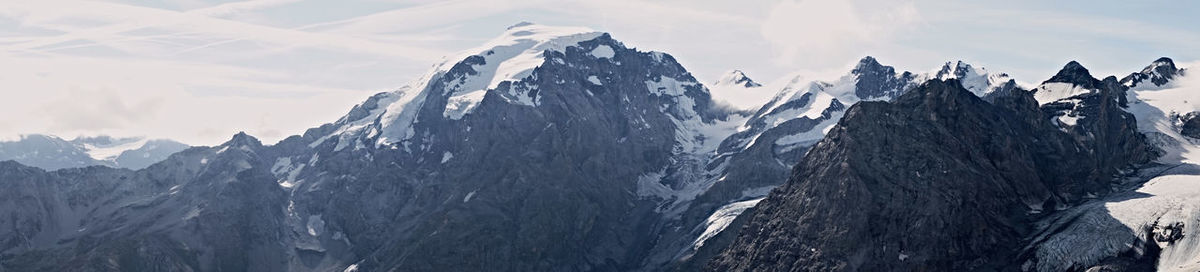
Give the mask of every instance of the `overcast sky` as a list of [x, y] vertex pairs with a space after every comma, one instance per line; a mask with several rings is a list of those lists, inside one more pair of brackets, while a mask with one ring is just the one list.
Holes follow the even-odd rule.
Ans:
[[1025, 83], [1045, 80], [1069, 60], [1078, 60], [1098, 75], [1129, 73], [1164, 55], [1185, 63], [1200, 60], [1200, 1], [858, 1], [512, 1], [484, 0], [478, 1], [134, 0], [90, 2], [38, 0], [0, 2], [0, 139], [31, 133], [48, 133], [66, 137], [101, 134], [170, 138], [197, 145], [216, 145], [243, 130], [269, 143], [334, 120], [373, 93], [394, 89], [416, 78], [446, 55], [476, 46], [502, 33], [505, 27], [524, 20], [547, 25], [585, 26], [610, 33], [628, 46], [671, 53], [706, 83], [728, 70], [739, 68], [758, 81], [771, 81], [796, 72], [818, 78], [845, 73], [854, 61], [868, 54], [903, 70], [924, 71], [935, 69], [947, 61], [961, 59], [993, 71], [1007, 72]]

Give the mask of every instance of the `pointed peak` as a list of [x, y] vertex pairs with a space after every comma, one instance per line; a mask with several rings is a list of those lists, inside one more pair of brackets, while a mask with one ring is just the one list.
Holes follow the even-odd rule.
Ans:
[[1064, 66], [1061, 71], [1077, 71], [1088, 72], [1088, 71], [1083, 65], [1078, 62], [1074, 60], [1073, 60], [1064, 65]]
[[1156, 60], [1151, 64], [1154, 65], [1167, 65], [1171, 67], [1175, 67], [1175, 64], [1171, 58], [1167, 57], [1160, 57], [1160, 58]]
[[1167, 57], [1161, 57], [1145, 67], [1142, 71], [1133, 73], [1120, 80], [1120, 83], [1128, 87], [1136, 87], [1147, 81], [1155, 86], [1161, 86], [1165, 85], [1174, 78], [1182, 73], [1182, 69], [1177, 68], [1173, 60]]
[[860, 60], [855, 67], [856, 70], [864, 68], [877, 67], [882, 66], [877, 60], [877, 59], [871, 56], [866, 56]]
[[1088, 70], [1083, 65], [1076, 61], [1073, 60], [1069, 62], [1054, 76], [1043, 83], [1069, 83], [1091, 89], [1097, 88], [1100, 82], [1100, 81], [1092, 76]]
[[966, 73], [974, 70], [973, 66], [961, 60], [955, 61], [949, 61], [944, 64], [941, 69], [939, 69], [935, 75], [935, 78], [941, 79], [952, 78], [959, 78], [963, 77]]
[[1179, 70], [1176, 66], [1173, 60], [1167, 57], [1161, 57], [1153, 62], [1149, 65], [1143, 69], [1143, 73], [1152, 73], [1156, 72], [1161, 75], [1169, 77], [1174, 75]]
[[249, 135], [243, 131], [240, 131], [231, 138], [230, 140], [223, 144], [223, 146], [241, 146], [258, 147], [262, 146], [260, 141], [254, 137]]
[[742, 70], [735, 70], [737, 69], [725, 73], [714, 85], [731, 86], [740, 86], [749, 88], [752, 87], [761, 87], [762, 85], [754, 81], [747, 76], [745, 74]]
[[881, 64], [877, 59], [871, 56], [867, 56], [862, 58], [851, 71], [851, 74], [858, 75], [879, 75], [894, 76], [895, 70], [893, 67]]

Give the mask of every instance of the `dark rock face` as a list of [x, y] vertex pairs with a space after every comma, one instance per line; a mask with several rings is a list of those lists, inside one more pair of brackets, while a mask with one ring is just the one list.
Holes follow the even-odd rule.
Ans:
[[[820, 100], [816, 96], [829, 94], [824, 92], [831, 89], [849, 88], [854, 90], [849, 99], [891, 99], [916, 85], [914, 76], [908, 72], [897, 73], [893, 67], [880, 64], [872, 57], [865, 57], [849, 75], [851, 81], [835, 83], [848, 86], [836, 86], [832, 83], [814, 82], [809, 85], [789, 86], [778, 96], [755, 112], [746, 122], [747, 129], [732, 135], [722, 141], [717, 151], [719, 155], [709, 163], [708, 168], [724, 167], [723, 179], [712, 186], [693, 201], [681, 221], [687, 226], [700, 223], [720, 206], [736, 201], [761, 197], [769, 190], [787, 179], [788, 172], [821, 137], [819, 133], [842, 117], [847, 107], [839, 98]], [[676, 269], [687, 271], [701, 267], [734, 239], [747, 216], [740, 216], [719, 235], [705, 242], [703, 247], [683, 255]], [[820, 115], [795, 117], [787, 115], [815, 109], [820, 111]], [[781, 141], [792, 136], [811, 134], [817, 136], [801, 141]]]
[[1181, 134], [1188, 137], [1200, 139], [1200, 117], [1200, 112], [1192, 112], [1179, 117], [1180, 122], [1182, 123], [1180, 126], [1181, 130]]
[[1075, 61], [1071, 61], [1064, 66], [1057, 74], [1042, 83], [1069, 83], [1089, 89], [1095, 89], [1101, 87], [1101, 82], [1093, 77], [1087, 69], [1079, 63]]
[[1076, 119], [1075, 124], [1055, 123], [1062, 129], [1068, 132], [1080, 144], [1094, 151], [1095, 165], [1090, 168], [1095, 169], [1092, 179], [1111, 177], [1114, 173], [1112, 167], [1123, 167], [1130, 163], [1146, 162], [1158, 156], [1159, 151], [1147, 143], [1144, 135], [1138, 133], [1136, 121], [1132, 114], [1121, 110], [1127, 105], [1126, 94], [1128, 88], [1118, 83], [1115, 77], [1109, 76], [1100, 82], [1096, 91], [1085, 93], [1042, 105], [1042, 111], [1048, 116], [1069, 116]]
[[862, 59], [851, 72], [859, 77], [855, 92], [856, 96], [864, 99], [875, 98], [891, 98], [896, 97], [903, 93], [907, 88], [913, 84], [913, 80], [916, 76], [909, 72], [904, 72], [898, 75], [893, 67], [880, 64], [875, 58], [869, 56]]
[[[1119, 167], [1146, 161], [1110, 161], [1111, 152], [1138, 153], [1144, 143], [1130, 150], [1096, 149], [1053, 127], [1027, 91], [1013, 92], [988, 104], [952, 81], [931, 81], [899, 97], [894, 103], [864, 102], [851, 106], [843, 120], [796, 165], [789, 181], [757, 206], [756, 211], [735, 242], [706, 267], [711, 271], [737, 271], [920, 270], [953, 271], [989, 269], [1015, 269], [1019, 245], [1036, 213], [1078, 199], [1086, 193], [1106, 193], [1111, 176]], [[1055, 78], [1078, 78], [1079, 73], [1067, 72]], [[1112, 131], [1111, 134], [1138, 134], [1134, 131]], [[1117, 114], [1118, 107], [1110, 107], [1105, 114]], [[1097, 154], [1098, 160], [1083, 154]]]

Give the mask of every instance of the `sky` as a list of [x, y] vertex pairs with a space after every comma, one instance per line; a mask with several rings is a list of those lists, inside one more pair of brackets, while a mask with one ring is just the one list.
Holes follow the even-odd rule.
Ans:
[[703, 82], [712, 82], [731, 69], [740, 69], [759, 82], [770, 82], [794, 75], [831, 79], [847, 72], [856, 60], [868, 55], [904, 71], [929, 71], [951, 60], [963, 60], [994, 72], [1006, 72], [1023, 82], [1036, 83], [1050, 77], [1068, 61], [1079, 60], [1097, 76], [1130, 74], [1163, 55], [1184, 63], [1200, 61], [1200, 1], [827, 1], [805, 0], [755, 1], [651, 1], [629, 0], [585, 1], [543, 1], [465, 0], [458, 1], [368, 0], [323, 1], [305, 0], [147, 0], [69, 1], [44, 0], [0, 2], [0, 140], [37, 132], [69, 138], [81, 135], [141, 136], [173, 139], [195, 145], [217, 145], [241, 130], [270, 143], [335, 120], [373, 93], [394, 90], [417, 78], [448, 55], [477, 46], [502, 33], [507, 26], [524, 21], [561, 26], [582, 26], [607, 32], [630, 47], [670, 53]]

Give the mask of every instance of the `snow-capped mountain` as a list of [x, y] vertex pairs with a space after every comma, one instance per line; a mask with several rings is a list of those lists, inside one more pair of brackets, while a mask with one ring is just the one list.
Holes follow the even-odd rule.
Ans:
[[740, 70], [732, 70], [725, 73], [721, 78], [714, 82], [713, 86], [738, 86], [746, 88], [760, 87], [763, 85], [757, 82], [756, 82], [748, 77], [745, 73]]
[[[761, 88], [778, 88], [775, 96], [753, 112], [736, 133], [725, 139], [711, 165], [723, 166], [724, 171], [707, 191], [692, 206], [695, 211], [704, 212], [705, 221], [692, 227], [690, 245], [675, 247], [684, 249], [672, 257], [676, 260], [684, 260], [684, 265], [695, 268], [702, 267], [712, 255], [728, 244], [736, 234], [739, 225], [734, 225], [732, 234], [721, 234], [730, 227], [731, 216], [736, 216], [749, 207], [745, 201], [759, 201], [770, 189], [778, 185], [777, 180], [786, 180], [790, 168], [800, 160], [810, 147], [825, 137], [826, 133], [837, 124], [849, 106], [862, 101], [889, 101], [921, 83], [933, 78], [951, 79], [962, 78], [965, 85], [973, 86], [983, 94], [1012, 89], [1016, 83], [1003, 74], [993, 74], [960, 61], [947, 63], [942, 69], [927, 73], [899, 72], [893, 67], [880, 64], [877, 59], [868, 56], [858, 61], [848, 73], [832, 80], [810, 80], [802, 76], [796, 76], [779, 84], [769, 85]], [[710, 243], [706, 240], [724, 235], [718, 242]]]
[[1177, 77], [1186, 75], [1184, 69], [1177, 68], [1173, 60], [1166, 57], [1162, 57], [1153, 62], [1141, 71], [1133, 73], [1121, 79], [1120, 82], [1125, 85], [1132, 88], [1148, 89], [1155, 87], [1160, 87], [1167, 84]]
[[[1128, 105], [1125, 110], [1133, 114], [1137, 121], [1136, 129], [1147, 137], [1162, 153], [1156, 163], [1124, 181], [1134, 186], [1113, 195], [1068, 209], [1039, 222], [1040, 231], [1034, 236], [1037, 242], [1026, 249], [1038, 271], [1055, 271], [1077, 267], [1110, 267], [1121, 270], [1150, 267], [1162, 271], [1195, 271], [1200, 268], [1200, 232], [1188, 227], [1200, 224], [1200, 214], [1195, 203], [1200, 203], [1200, 166], [1200, 159], [1195, 156], [1200, 141], [1184, 133], [1188, 127], [1186, 120], [1200, 112], [1200, 108], [1186, 101], [1200, 98], [1195, 79], [1185, 76], [1182, 69], [1176, 69], [1171, 58], [1160, 58], [1141, 71], [1126, 77], [1117, 85], [1113, 76], [1100, 81], [1094, 79], [1072, 85], [1078, 88], [1098, 82], [1107, 87], [1113, 85], [1130, 86], [1127, 95], [1118, 99]], [[1086, 125], [1089, 115], [1079, 115], [1064, 123]], [[1088, 91], [1081, 95], [1060, 99], [1060, 103], [1071, 103], [1092, 92]]]
[[98, 165], [136, 169], [140, 169], [163, 160], [169, 155], [189, 147], [188, 145], [164, 139], [149, 139], [137, 137], [125, 138], [115, 138], [107, 136], [81, 137], [71, 140], [67, 140], [51, 135], [32, 134], [22, 136], [17, 140], [0, 142], [0, 160], [12, 160], [28, 165], [50, 170]]
[[956, 79], [963, 87], [979, 97], [990, 100], [994, 94], [1003, 93], [1011, 90], [1017, 87], [1017, 82], [1005, 73], [990, 73], [985, 68], [979, 67], [974, 67], [960, 60], [955, 62], [948, 62], [928, 79], [937, 79], [941, 80]]
[[[117, 255], [116, 269], [132, 267], [187, 268], [198, 270], [326, 271], [331, 270], [482, 270], [640, 270], [656, 233], [665, 232], [708, 183], [717, 171], [704, 169], [722, 140], [733, 133], [744, 117], [714, 103], [707, 89], [666, 53], [635, 51], [604, 33], [584, 29], [518, 24], [483, 46], [450, 58], [405, 88], [372, 96], [340, 119], [267, 147], [242, 133], [221, 146], [190, 149], [139, 172], [98, 173], [107, 169], [84, 169], [80, 175], [12, 168], [4, 179], [19, 180], [35, 177], [48, 181], [44, 190], [21, 191], [22, 197], [42, 195], [83, 175], [128, 179], [127, 184], [151, 183], [136, 194], [107, 187], [86, 189], [104, 202], [40, 203], [36, 211], [62, 211], [70, 214], [97, 209], [114, 211], [91, 219], [26, 213], [14, 220], [21, 229], [2, 233], [20, 258], [1, 260], [4, 266], [18, 270], [70, 270]], [[70, 226], [80, 231], [69, 234], [34, 226]], [[39, 196], [48, 199], [73, 199], [70, 193]], [[117, 244], [77, 242], [90, 239], [121, 242]], [[33, 235], [48, 243], [27, 241]]]
[[[1186, 226], [1198, 223], [1196, 210], [1186, 203], [1198, 202], [1192, 184], [1197, 179], [1187, 155], [1197, 142], [1182, 134], [1191, 114], [1199, 109], [1185, 102], [1195, 93], [1174, 80], [1187, 79], [1178, 72], [1141, 77], [1174, 79], [1131, 89], [1114, 77], [1095, 79], [1080, 63], [1070, 62], [1053, 77], [1030, 91], [1014, 88], [989, 94], [968, 88], [970, 80], [930, 81], [887, 104], [870, 103], [851, 106], [846, 117], [797, 166], [792, 180], [757, 205], [753, 214], [741, 216], [748, 232], [742, 233], [707, 268], [713, 271], [890, 269], [1063, 271], [1088, 269], [1194, 271], [1200, 263], [1200, 256]], [[1128, 79], [1150, 74], [1171, 60], [1162, 58]], [[992, 182], [987, 175], [1010, 175], [1018, 173], [1041, 177], [1004, 177]], [[1004, 159], [956, 159], [998, 154]], [[942, 195], [989, 195], [955, 200]], [[928, 131], [921, 129], [927, 122], [941, 128]], [[944, 227], [911, 222], [947, 222]], [[792, 255], [783, 262], [777, 256], [781, 251]], [[995, 188], [991, 186], [1012, 182], [1020, 185]], [[931, 155], [968, 151], [960, 156]], [[938, 173], [939, 165], [957, 165]], [[834, 235], [813, 235], [833, 230], [840, 230]], [[965, 168], [971, 178], [957, 177]], [[944, 136], [953, 138], [955, 144], [939, 139]], [[976, 213], [969, 210], [995, 204]], [[983, 166], [970, 161], [991, 161]], [[1034, 139], [1012, 141], [1009, 137]]]
[[751, 79], [743, 72], [739, 70], [732, 70], [727, 72], [712, 84], [708, 86], [711, 91], [712, 98], [721, 103], [725, 103], [737, 110], [748, 111], [752, 111], [757, 109], [774, 95], [775, 89], [772, 87], [767, 87]]

